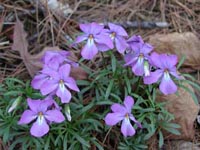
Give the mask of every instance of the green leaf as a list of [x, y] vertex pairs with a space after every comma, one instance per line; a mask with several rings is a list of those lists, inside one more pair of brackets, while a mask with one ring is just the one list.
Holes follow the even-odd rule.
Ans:
[[93, 87], [89, 86], [87, 87], [86, 87], [79, 92], [82, 94], [83, 94], [92, 88]]
[[113, 86], [114, 80], [111, 80], [106, 91], [105, 98], [106, 99], [108, 99], [109, 96]]
[[41, 144], [38, 140], [39, 139], [34, 138], [32, 139], [36, 146], [36, 149], [41, 149], [42, 145]]
[[106, 72], [101, 72], [101, 74], [98, 74], [95, 79], [96, 80], [98, 80], [107, 75], [111, 73], [108, 71], [104, 71]]
[[145, 112], [154, 112], [156, 110], [153, 108], [145, 108], [147, 109], [143, 109], [140, 111], [144, 113]]
[[4, 96], [15, 96], [19, 95], [23, 93], [22, 91], [9, 91], [5, 93], [4, 92]]
[[142, 150], [149, 148], [147, 147], [149, 146], [143, 145], [137, 145], [137, 148], [139, 148], [139, 150], [143, 149]]
[[149, 132], [149, 133], [145, 135], [144, 139], [147, 140], [155, 134], [155, 132]]
[[13, 143], [9, 146], [9, 150], [15, 150], [17, 145], [18, 144], [22, 144], [26, 142], [27, 141], [23, 138], [17, 138], [16, 140], [12, 142]]
[[97, 120], [90, 118], [87, 119], [84, 119], [80, 121], [80, 124], [88, 123], [92, 125], [90, 126], [92, 126], [96, 129], [94, 130], [98, 130], [98, 127], [103, 128], [103, 125], [101, 124], [102, 123]]
[[181, 58], [181, 59], [178, 64], [177, 67], [178, 70], [184, 62], [186, 57], [184, 54]]
[[96, 101], [95, 105], [109, 105], [113, 104], [113, 102], [108, 100], [104, 100], [103, 102], [102, 100], [97, 102]]
[[117, 95], [113, 93], [110, 93], [110, 97], [111, 96], [117, 100], [119, 101], [117, 102], [121, 102], [121, 98]]
[[77, 85], [82, 85], [87, 86], [91, 84], [89, 81], [83, 80], [77, 80], [76, 83], [77, 81]]
[[63, 136], [58, 133], [58, 136], [57, 134], [55, 141], [54, 139], [54, 144], [55, 146], [60, 145], [57, 143], [61, 142], [61, 136]]
[[154, 89], [153, 88], [153, 92], [152, 99], [154, 103], [156, 99], [156, 91], [158, 90]]
[[6, 78], [6, 81], [11, 81], [16, 82], [24, 86], [25, 86], [25, 83], [22, 81], [16, 78]]
[[159, 131], [159, 148], [163, 148], [162, 147], [164, 143], [164, 140], [163, 135], [161, 131]]
[[76, 133], [74, 131], [73, 134], [78, 141], [82, 144], [89, 148], [90, 146], [89, 142], [87, 141]]
[[79, 66], [83, 69], [84, 69], [85, 72], [89, 74], [91, 74], [92, 73], [90, 68], [87, 66], [81, 63], [78, 64], [82, 64]]
[[114, 74], [116, 70], [116, 68], [117, 61], [114, 55], [111, 56], [111, 60], [112, 70]]
[[181, 134], [177, 129], [171, 128], [164, 128], [164, 129], [173, 134], [177, 135], [181, 135]]
[[100, 97], [99, 99], [100, 95], [98, 88], [96, 88], [95, 91], [95, 96], [97, 101], [99, 101]]
[[83, 107], [83, 108], [79, 110], [78, 114], [79, 112], [80, 116], [81, 114], [86, 112], [91, 109], [94, 105], [93, 103], [88, 104], [90, 105], [84, 106]]
[[130, 94], [132, 89], [131, 87], [130, 80], [126, 77], [128, 76], [124, 76], [125, 81], [128, 92], [128, 94]]
[[188, 78], [192, 80], [196, 80], [192, 75], [188, 74], [182, 74], [180, 75]]
[[172, 128], [180, 128], [182, 127], [178, 124], [174, 123], [169, 123], [165, 126]]
[[5, 143], [8, 141], [9, 137], [10, 127], [8, 127], [4, 129], [3, 140], [4, 144]]
[[44, 150], [48, 150], [50, 145], [50, 137], [48, 135], [46, 142], [45, 143]]
[[200, 86], [194, 82], [193, 82], [189, 80], [185, 80], [182, 82], [185, 82], [191, 85], [196, 88], [196, 89], [200, 91]]
[[67, 144], [68, 140], [67, 139], [67, 134], [69, 133], [66, 133], [63, 140], [63, 150], [67, 150]]
[[71, 146], [67, 149], [70, 150], [76, 150], [75, 147], [78, 142], [79, 141], [74, 141], [69, 145]]

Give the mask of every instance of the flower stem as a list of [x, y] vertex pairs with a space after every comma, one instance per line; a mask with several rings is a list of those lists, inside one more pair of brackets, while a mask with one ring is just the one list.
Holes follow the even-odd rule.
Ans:
[[105, 139], [104, 137], [103, 144], [104, 144], [109, 134], [112, 129], [112, 127], [111, 127], [106, 134]]

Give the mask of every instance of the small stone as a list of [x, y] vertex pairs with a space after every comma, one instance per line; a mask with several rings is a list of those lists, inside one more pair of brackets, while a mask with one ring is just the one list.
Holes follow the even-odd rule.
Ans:
[[169, 150], [200, 150], [200, 148], [195, 144], [191, 142], [182, 140], [174, 140], [176, 141], [171, 141], [167, 143], [164, 145], [164, 149]]

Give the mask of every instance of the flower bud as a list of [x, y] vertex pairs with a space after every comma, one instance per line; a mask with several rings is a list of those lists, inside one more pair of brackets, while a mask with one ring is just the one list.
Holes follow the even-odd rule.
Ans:
[[16, 100], [12, 103], [11, 107], [8, 109], [8, 113], [12, 112], [18, 105], [19, 107], [20, 102], [21, 104], [22, 97], [20, 96], [18, 96]]
[[144, 61], [144, 74], [145, 76], [149, 76], [150, 74], [149, 65], [148, 61]]
[[68, 103], [67, 105], [66, 103], [65, 107], [64, 112], [65, 110], [65, 114], [67, 118], [67, 120], [71, 122], [70, 108]]

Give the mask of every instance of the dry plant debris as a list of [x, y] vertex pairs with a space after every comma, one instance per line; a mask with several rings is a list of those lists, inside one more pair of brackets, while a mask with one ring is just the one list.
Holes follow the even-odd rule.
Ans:
[[[136, 28], [129, 28], [129, 32], [132, 34], [140, 34], [147, 40], [156, 34], [167, 34], [177, 32], [176, 34], [186, 32], [193, 32], [191, 33], [186, 33], [191, 35], [195, 40], [200, 37], [200, 1], [196, 0], [159, 0], [161, 1], [153, 0], [152, 1], [146, 0], [107, 0], [103, 1], [63, 0], [58, 1], [54, 0], [49, 1], [45, 0], [38, 1], [24, 0], [19, 0], [15, 1], [11, 0], [1, 0], [0, 5], [0, 75], [0, 83], [7, 77], [11, 77], [13, 76], [26, 79], [30, 78], [29, 74], [32, 75], [36, 72], [32, 67], [34, 61], [39, 59], [47, 46], [52, 47], [59, 46], [60, 49], [72, 50], [74, 55], [79, 59], [79, 47], [70, 47], [75, 37], [73, 36], [78, 34], [78, 23], [83, 22], [91, 22], [93, 21], [106, 23], [110, 21], [122, 24], [131, 23], [135, 21], [141, 22], [145, 21], [150, 22], [168, 22], [169, 26], [163, 29], [159, 28], [152, 28], [145, 30], [139, 26]], [[186, 61], [187, 67], [191, 67], [198, 72], [199, 68], [198, 46], [195, 46], [195, 53], [192, 55], [190, 50], [185, 53], [194, 56], [195, 59]], [[93, 64], [87, 64], [95, 68], [95, 63], [101, 58], [97, 58]], [[17, 41], [16, 36], [21, 37], [21, 41]], [[33, 65], [39, 68], [40, 64], [35, 64]], [[108, 137], [106, 145], [110, 145]], [[85, 79], [87, 75], [83, 73], [83, 75]], [[18, 16], [18, 21], [16, 16]]]
[[[23, 23], [26, 29], [24, 29], [27, 33], [28, 49], [31, 54], [36, 54], [38, 53], [47, 46], [58, 46], [62, 49], [70, 49], [74, 39], [74, 35], [78, 35], [78, 23], [83, 22], [90, 22], [94, 21], [99, 22], [109, 22], [107, 21], [122, 23], [132, 22], [136, 21], [141, 22], [145, 21], [150, 22], [168, 22], [170, 27], [162, 29], [160, 28], [155, 28], [144, 30], [140, 27], [136, 28], [129, 28], [129, 32], [132, 34], [140, 34], [146, 39], [148, 39], [150, 35], [167, 33], [192, 31], [199, 38], [200, 27], [200, 17], [199, 13], [200, 3], [199, 1], [184, 0], [178, 1], [169, 1], [163, 0], [159, 1], [155, 0], [151, 1], [145, 0], [140, 1], [138, 0], [128, 0], [108, 1], [110, 0], [102, 1], [82, 1], [62, 0], [58, 1], [54, 0], [50, 1], [41, 0], [41, 1], [20, 0], [16, 1], [8, 0], [3, 0], [0, 2], [1, 20], [0, 25], [2, 29], [0, 33], [0, 75], [1, 73], [0, 82], [7, 76], [19, 76], [29, 78], [25, 66], [20, 57], [19, 54], [10, 50], [13, 42], [14, 26], [16, 19], [16, 14]], [[72, 11], [67, 16], [59, 12], [62, 12], [64, 6], [69, 6]], [[62, 8], [57, 9], [57, 11], [52, 10], [52, 3], [56, 3], [56, 6], [62, 6]], [[72, 49], [76, 56], [79, 57], [79, 47]], [[93, 66], [94, 64], [89, 64]]]

